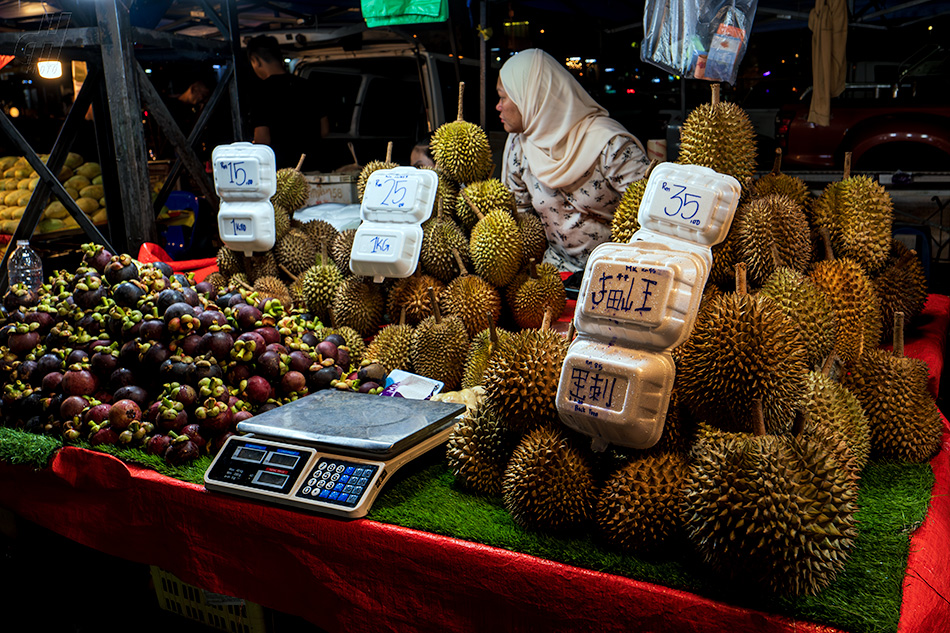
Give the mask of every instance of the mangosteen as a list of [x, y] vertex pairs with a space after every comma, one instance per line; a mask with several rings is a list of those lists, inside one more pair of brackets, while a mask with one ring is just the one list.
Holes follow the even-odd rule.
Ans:
[[81, 329], [91, 335], [97, 335], [101, 333], [103, 328], [103, 316], [94, 312], [85, 315], [76, 322], [76, 327]]
[[224, 373], [220, 365], [205, 359], [201, 359], [195, 362], [194, 379], [199, 381], [205, 378], [211, 378], [224, 379]]
[[82, 396], [94, 394], [98, 385], [98, 379], [88, 368], [78, 364], [70, 366], [64, 374], [61, 385], [63, 392], [69, 396]]
[[184, 384], [186, 385], [180, 385], [174, 395], [176, 401], [181, 403], [185, 407], [191, 407], [196, 403], [198, 396], [197, 391], [190, 385]]
[[327, 340], [324, 340], [317, 345], [316, 350], [322, 357], [324, 360], [331, 359], [335, 365], [337, 362], [338, 350], [338, 346], [334, 343]]
[[116, 304], [125, 307], [133, 308], [137, 306], [139, 301], [145, 296], [146, 290], [142, 287], [141, 282], [123, 281], [114, 287], [112, 291], [112, 297]]
[[206, 444], [206, 438], [200, 433], [200, 425], [196, 423], [186, 424], [181, 430], [180, 433], [193, 441], [197, 445], [199, 449], [203, 449]]
[[301, 342], [305, 344], [311, 348], [315, 348], [318, 344], [320, 342], [316, 335], [312, 332], [306, 330], [300, 337]]
[[335, 333], [331, 333], [324, 338], [325, 341], [331, 342], [339, 346], [346, 345], [346, 340], [342, 335]]
[[368, 393], [379, 388], [381, 386], [377, 383], [372, 381], [366, 381], [360, 385], [359, 390], [358, 388], [359, 393]]
[[273, 351], [279, 354], [286, 355], [290, 353], [287, 347], [280, 343], [272, 343], [265, 346], [265, 351]]
[[25, 313], [23, 321], [26, 323], [39, 323], [38, 331], [42, 334], [46, 334], [55, 323], [55, 319], [53, 315], [48, 312], [40, 310]]
[[232, 360], [248, 362], [256, 360], [265, 350], [265, 345], [262, 337], [255, 332], [245, 332], [238, 336], [230, 350], [229, 356]]
[[257, 375], [249, 377], [244, 391], [249, 401], [256, 404], [260, 404], [264, 403], [273, 396], [273, 389], [269, 382], [264, 377]]
[[112, 254], [102, 246], [90, 243], [82, 246], [84, 253], [82, 260], [82, 264], [92, 268], [101, 273], [104, 271], [105, 267], [111, 260]]
[[381, 384], [384, 382], [388, 372], [384, 366], [378, 363], [370, 363], [360, 368], [357, 373], [357, 378], [361, 381], [372, 381]]
[[131, 369], [123, 367], [119, 367], [113, 371], [110, 375], [107, 388], [112, 394], [121, 387], [136, 384], [136, 379], [135, 375]]
[[232, 417], [232, 423], [236, 425], [254, 416], [250, 411], [245, 410], [241, 410], [234, 413]]
[[143, 420], [153, 424], [157, 423], [158, 421], [161, 410], [161, 402], [157, 400], [149, 405], [143, 414]]
[[188, 286], [182, 288], [181, 292], [183, 297], [183, 301], [188, 304], [194, 306], [198, 306], [200, 302], [199, 299], [199, 295], [192, 287]]
[[173, 270], [169, 264], [163, 261], [156, 261], [150, 263], [151, 267], [156, 269], [162, 273], [165, 277], [169, 277], [173, 274]]
[[257, 408], [257, 412], [258, 414], [267, 412], [272, 410], [278, 408], [279, 405], [275, 402], [271, 401], [264, 404]]
[[192, 284], [191, 280], [187, 274], [181, 273], [174, 273], [169, 276], [170, 280], [176, 282], [182, 286], [182, 288], [190, 288]]
[[199, 294], [204, 295], [212, 299], [215, 297], [215, 290], [214, 286], [210, 283], [206, 281], [202, 281], [195, 285], [195, 289]]
[[178, 432], [189, 423], [189, 413], [183, 409], [167, 408], [161, 408], [158, 418], [158, 425], [163, 429], [167, 431], [174, 431]]
[[230, 301], [232, 297], [236, 295], [240, 297], [240, 294], [235, 292], [224, 292], [226, 293], [219, 294], [215, 297], [214, 302], [217, 307], [222, 310], [230, 306]]
[[18, 364], [10, 378], [17, 380], [25, 384], [35, 384], [40, 382], [42, 378], [36, 374], [37, 365], [36, 361], [27, 359]]
[[165, 325], [164, 321], [159, 319], [150, 318], [143, 320], [139, 328], [138, 336], [144, 339], [151, 340], [161, 340], [165, 333]]
[[223, 432], [231, 428], [232, 418], [232, 412], [226, 403], [221, 402], [211, 399], [206, 401], [205, 406], [199, 407], [196, 411], [196, 416], [199, 420], [199, 424], [202, 431], [209, 434], [213, 434]]
[[263, 337], [266, 345], [281, 343], [281, 337], [276, 327], [272, 326], [262, 326], [254, 330]]
[[198, 316], [201, 330], [208, 331], [210, 327], [214, 325], [219, 326], [223, 326], [227, 325], [227, 318], [221, 311], [213, 309], [204, 309]]
[[237, 385], [241, 382], [250, 378], [251, 374], [251, 369], [249, 365], [245, 363], [236, 362], [231, 364], [226, 373], [228, 384]]
[[194, 381], [195, 367], [192, 357], [172, 356], [161, 364], [159, 371], [159, 375], [160, 381], [164, 384], [172, 382], [177, 382], [181, 384], [190, 384]]
[[98, 425], [105, 421], [109, 416], [109, 412], [111, 408], [111, 404], [99, 404], [89, 408], [86, 412], [83, 418], [84, 422]]
[[84, 397], [80, 395], [71, 395], [62, 400], [59, 410], [59, 416], [61, 420], [70, 420], [81, 413], [89, 404], [88, 400]]
[[262, 314], [259, 308], [243, 303], [236, 306], [233, 311], [234, 317], [240, 329], [247, 332], [255, 328], [257, 323], [261, 320]]
[[307, 386], [305, 376], [303, 373], [296, 371], [289, 371], [281, 377], [281, 389], [285, 394], [298, 393], [306, 393]]
[[22, 307], [32, 307], [39, 303], [39, 296], [37, 292], [29, 289], [24, 284], [16, 284], [4, 294], [3, 301], [4, 307], [11, 311], [17, 310]]
[[187, 356], [195, 357], [199, 355], [199, 347], [202, 336], [203, 335], [193, 332], [177, 341], [178, 352]]
[[93, 354], [90, 358], [90, 367], [98, 376], [109, 376], [118, 366], [118, 355], [107, 349], [106, 351], [100, 351]]
[[46, 374], [41, 380], [41, 388], [46, 393], [53, 393], [60, 389], [63, 375], [60, 371], [53, 371]]
[[269, 380], [277, 380], [287, 370], [287, 366], [286, 362], [282, 362], [281, 356], [277, 352], [271, 351], [266, 351], [257, 358], [257, 369], [260, 374]]
[[36, 328], [30, 329], [31, 326], [25, 326], [25, 324], [18, 324], [17, 330], [10, 333], [8, 340], [8, 346], [11, 352], [19, 356], [25, 355], [38, 345], [40, 340], [40, 335]]
[[108, 296], [105, 282], [97, 276], [91, 276], [77, 284], [72, 296], [75, 303], [78, 307], [84, 310], [90, 310], [98, 306], [101, 301]]
[[113, 257], [105, 267], [103, 273], [107, 281], [114, 287], [124, 281], [130, 281], [139, 278], [139, 271], [133, 259], [127, 254], [123, 254]]
[[130, 399], [122, 399], [114, 402], [111, 406], [108, 417], [111, 427], [119, 431], [125, 430], [134, 421], [141, 420], [141, 410], [138, 404], [134, 401]]
[[337, 363], [343, 370], [348, 370], [351, 364], [350, 351], [348, 347], [344, 346], [337, 347]]
[[216, 360], [223, 361], [229, 358], [235, 340], [229, 331], [217, 328], [213, 331], [209, 331], [202, 335], [198, 347], [198, 354], [208, 354]]
[[118, 360], [118, 365], [137, 370], [140, 366], [140, 354], [139, 343], [134, 339], [124, 343], [119, 351]]
[[242, 293], [238, 291], [234, 293], [230, 298], [227, 307], [235, 307], [239, 305], [243, 305], [247, 303], [246, 299]]
[[163, 316], [166, 327], [169, 332], [174, 333], [181, 332], [186, 333], [192, 331], [197, 327], [198, 323], [193, 307], [187, 303], [183, 302], [179, 302], [173, 304], [166, 309]]
[[160, 341], [155, 341], [147, 345], [147, 347], [142, 354], [142, 347], [140, 347], [140, 356], [142, 364], [147, 368], [157, 368], [169, 358], [171, 357], [172, 353], [166, 344]]
[[184, 303], [184, 298], [181, 292], [172, 288], [167, 288], [159, 293], [156, 300], [156, 304], [159, 314], [164, 314], [167, 309], [172, 305], [176, 303]]
[[308, 353], [301, 350], [294, 350], [289, 353], [288, 369], [306, 374], [313, 363], [313, 360]]
[[145, 443], [145, 450], [148, 454], [157, 455], [163, 455], [171, 444], [172, 438], [167, 435], [155, 434]]
[[113, 399], [116, 404], [123, 400], [130, 400], [136, 403], [140, 409], [146, 409], [149, 398], [147, 391], [139, 385], [126, 385], [116, 390], [113, 395]]
[[112, 428], [107, 426], [99, 429], [90, 437], [89, 441], [92, 446], [107, 445], [113, 445], [119, 442], [119, 434]]
[[339, 379], [342, 374], [341, 370], [336, 366], [330, 366], [311, 373], [309, 383], [311, 390], [316, 391], [330, 388], [332, 382]]
[[169, 445], [164, 455], [164, 459], [170, 464], [174, 466], [180, 466], [195, 460], [200, 456], [200, 449], [197, 444], [186, 436], [180, 436]]
[[76, 364], [83, 364], [88, 363], [90, 359], [88, 353], [85, 349], [73, 349], [66, 358], [65, 363], [66, 367]]

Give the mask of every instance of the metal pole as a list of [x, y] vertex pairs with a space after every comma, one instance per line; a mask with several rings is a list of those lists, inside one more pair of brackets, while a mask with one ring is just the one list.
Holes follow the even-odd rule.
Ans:
[[227, 23], [230, 37], [232, 60], [233, 75], [230, 82], [230, 99], [234, 142], [244, 140], [242, 120], [242, 111], [240, 105], [238, 79], [239, 71], [238, 58], [241, 54], [240, 29], [237, 13], [237, 0], [223, 0], [227, 8]]
[[[479, 34], [480, 41], [479, 45], [480, 61], [480, 110], [479, 114], [480, 118], [480, 125], [483, 130], [487, 130], [487, 107], [488, 97], [487, 74], [488, 60], [487, 51], [487, 41], [483, 35]], [[488, 29], [487, 14], [487, 0], [481, 0], [479, 10], [479, 18], [481, 29]]]
[[[157, 229], [151, 211], [147, 157], [138, 87], [134, 67], [135, 63], [128, 9], [117, 0], [96, 0], [96, 10], [100, 31], [100, 42], [105, 84], [112, 127], [115, 157], [125, 234], [112, 236], [117, 247], [130, 254], [136, 254], [140, 245], [145, 242], [157, 242]], [[118, 209], [112, 208], [110, 213], [117, 213]]]

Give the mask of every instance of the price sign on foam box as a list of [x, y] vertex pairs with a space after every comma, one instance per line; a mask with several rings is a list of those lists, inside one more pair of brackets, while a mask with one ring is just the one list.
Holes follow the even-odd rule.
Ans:
[[655, 204], [662, 204], [662, 214], [672, 222], [701, 229], [707, 225], [714, 203], [716, 192], [694, 184], [683, 184], [669, 180], [663, 180], [660, 184], [660, 191], [663, 193], [655, 198]]
[[215, 161], [214, 166], [215, 171], [214, 178], [219, 190], [240, 190], [251, 189], [260, 187], [260, 164], [258, 160], [253, 158], [245, 158], [243, 159], [227, 159]]
[[255, 234], [253, 218], [249, 217], [229, 217], [225, 222], [221, 223], [222, 237], [227, 238], [251, 236]]
[[365, 190], [363, 203], [368, 210], [384, 212], [393, 211], [398, 212], [404, 210], [412, 209], [416, 204], [418, 180], [415, 174], [401, 173], [393, 173], [388, 171], [381, 175], [374, 174]]
[[588, 315], [635, 323], [645, 326], [658, 326], [667, 315], [667, 303], [674, 276], [673, 272], [669, 267], [633, 265], [609, 260], [600, 260], [595, 263], [592, 269], [588, 290], [584, 298], [584, 310]]

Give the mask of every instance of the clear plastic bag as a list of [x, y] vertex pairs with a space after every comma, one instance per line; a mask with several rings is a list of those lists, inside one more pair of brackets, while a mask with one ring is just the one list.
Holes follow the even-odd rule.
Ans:
[[641, 48], [641, 59], [677, 75], [735, 83], [739, 64], [744, 55], [758, 0], [646, 0], [644, 12], [644, 38]]

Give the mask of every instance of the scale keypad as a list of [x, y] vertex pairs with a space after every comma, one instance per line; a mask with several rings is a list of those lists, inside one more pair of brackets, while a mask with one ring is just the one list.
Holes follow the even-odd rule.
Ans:
[[310, 474], [295, 496], [303, 499], [314, 500], [346, 507], [355, 507], [366, 492], [378, 469], [378, 465], [370, 465], [346, 461], [338, 458], [321, 457]]

